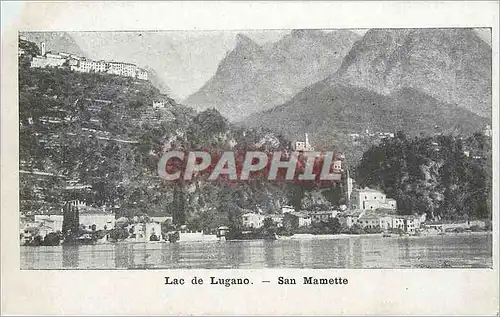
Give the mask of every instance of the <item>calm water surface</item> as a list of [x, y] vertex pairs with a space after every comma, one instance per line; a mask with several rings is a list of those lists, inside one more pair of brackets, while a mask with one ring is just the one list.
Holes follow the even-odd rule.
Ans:
[[207, 269], [228, 268], [402, 268], [442, 268], [447, 267], [488, 268], [492, 267], [492, 233], [487, 234], [475, 234], [417, 237], [373, 237], [354, 236], [346, 238], [266, 241], [262, 240], [242, 241], [226, 241], [163, 243], [142, 243], [128, 244], [124, 243], [97, 245], [40, 247], [21, 247], [21, 269], [118, 269], [203, 268]]

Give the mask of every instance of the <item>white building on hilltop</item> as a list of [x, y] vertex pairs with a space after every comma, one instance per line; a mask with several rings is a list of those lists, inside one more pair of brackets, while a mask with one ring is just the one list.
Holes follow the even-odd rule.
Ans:
[[51, 53], [47, 53], [45, 47], [45, 43], [41, 43], [41, 55], [37, 56], [34, 56], [31, 61], [30, 67], [35, 68], [57, 67], [61, 67], [66, 63], [67, 59], [65, 56], [58, 54]]
[[136, 77], [137, 73], [137, 69], [138, 69], [136, 65], [128, 63], [116, 62], [109, 62], [108, 65], [107, 72], [111, 74], [114, 74], [127, 77]]
[[294, 151], [303, 152], [310, 152], [314, 151], [314, 147], [311, 146], [309, 142], [308, 135], [306, 132], [305, 137], [305, 141], [297, 141], [295, 142], [293, 147]]
[[137, 68], [137, 72], [136, 77], [139, 79], [144, 80], [148, 80], [148, 72], [145, 70], [141, 68]]
[[160, 101], [153, 101], [153, 108], [158, 109], [162, 109], [166, 108], [166, 107], [168, 103], [168, 102], [162, 100]]
[[102, 60], [97, 61], [89, 59], [72, 54], [62, 52], [58, 53], [46, 52], [45, 43], [40, 43], [41, 49], [41, 55], [33, 57], [31, 64], [31, 68], [45, 68], [49, 67], [56, 68], [66, 67], [73, 71], [88, 73], [107, 73], [127, 77], [135, 78], [143, 80], [148, 80], [148, 72], [144, 69], [138, 67], [134, 64], [121, 62], [110, 62]]
[[387, 198], [385, 194], [380, 191], [373, 189], [366, 188], [364, 189], [355, 189], [351, 194], [350, 204], [352, 209], [369, 210], [376, 210], [381, 208], [393, 210], [396, 210], [397, 208], [396, 200], [389, 198]]

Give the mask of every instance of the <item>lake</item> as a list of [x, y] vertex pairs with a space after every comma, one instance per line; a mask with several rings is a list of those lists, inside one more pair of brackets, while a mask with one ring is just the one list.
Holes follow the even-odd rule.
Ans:
[[241, 241], [221, 241], [162, 243], [124, 243], [93, 245], [38, 247], [21, 247], [21, 269], [160, 269], [164, 268], [175, 269], [209, 269], [308, 268], [316, 269], [339, 268], [446, 268], [450, 267], [467, 268], [491, 268], [493, 264], [492, 255], [492, 233], [467, 233], [438, 236], [412, 237], [353, 236], [316, 239], [293, 239], [270, 241], [261, 240]]

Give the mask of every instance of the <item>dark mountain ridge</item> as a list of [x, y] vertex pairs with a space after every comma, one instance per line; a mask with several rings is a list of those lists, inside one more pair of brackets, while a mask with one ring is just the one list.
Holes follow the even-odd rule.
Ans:
[[188, 105], [200, 110], [213, 107], [231, 120], [237, 120], [252, 113], [268, 109], [285, 102], [302, 89], [307, 86], [321, 80], [334, 73], [340, 65], [342, 59], [359, 36], [349, 30], [337, 30], [327, 33], [316, 30], [295, 30], [290, 34], [285, 36], [276, 43], [260, 46], [245, 35], [238, 34], [236, 47], [226, 55], [220, 63], [215, 75], [197, 92], [187, 98], [184, 102]]
[[487, 44], [471, 29], [375, 29], [367, 32], [361, 40], [356, 43], [344, 59], [338, 73], [332, 78], [331, 83], [340, 83], [368, 89], [384, 95], [388, 95], [402, 88], [412, 88], [434, 97], [438, 100], [470, 111], [480, 116], [487, 117], [491, 116], [491, 47]]
[[458, 135], [463, 134], [468, 135], [482, 130], [490, 121], [467, 110], [443, 103], [430, 96], [412, 88], [404, 88], [390, 95], [382, 95], [366, 89], [357, 87], [340, 85], [332, 86], [325, 80], [303, 90], [287, 103], [266, 111], [249, 116], [242, 124], [249, 126], [270, 127], [292, 140], [299, 140], [303, 138], [304, 133], [309, 133], [311, 141], [316, 148], [337, 148], [348, 153], [350, 158], [358, 158], [366, 148], [353, 146], [353, 140], [347, 135], [362, 133], [366, 130], [377, 132], [395, 133], [401, 131], [414, 136], [441, 133]]
[[353, 150], [353, 140], [347, 134], [358, 134], [364, 130], [394, 133], [401, 130], [413, 135], [444, 133], [469, 135], [485, 128], [490, 123], [491, 105], [491, 48], [470, 29], [379, 29], [368, 31], [362, 39], [355, 43], [335, 74], [302, 90], [286, 103], [271, 109], [251, 115], [240, 121], [249, 126], [272, 127], [290, 139], [302, 139], [304, 134], [308, 132], [315, 147], [330, 147], [337, 146], [345, 150], [358, 152], [354, 156], [358, 157], [369, 145]]

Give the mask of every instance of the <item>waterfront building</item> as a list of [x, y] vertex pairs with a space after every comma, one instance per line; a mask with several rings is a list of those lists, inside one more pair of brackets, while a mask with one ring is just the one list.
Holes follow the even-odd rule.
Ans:
[[358, 219], [356, 223], [360, 226], [364, 228], [375, 228], [379, 227], [383, 230], [390, 230], [393, 226], [393, 215], [389, 214], [382, 214], [378, 212], [364, 212]]
[[36, 226], [28, 226], [22, 229], [20, 229], [21, 237], [21, 244], [24, 244], [30, 241], [37, 235], [38, 235], [38, 230], [39, 226], [38, 225]]
[[37, 235], [38, 235], [43, 239], [48, 235], [46, 234], [53, 233], [54, 231], [51, 227], [43, 225], [37, 228], [38, 230]]
[[264, 222], [265, 216], [257, 213], [250, 212], [242, 215], [243, 225], [244, 226], [250, 228], [259, 228], [263, 226]]
[[100, 211], [92, 211], [88, 212], [80, 213], [80, 225], [84, 226], [85, 228], [89, 228], [97, 230], [107, 230], [111, 229], [115, 227], [115, 218], [113, 214], [105, 214]]
[[361, 210], [347, 210], [343, 212], [338, 214], [337, 217], [338, 218], [340, 223], [348, 228], [350, 228], [355, 224], [356, 224], [359, 218], [364, 215], [365, 211]]
[[366, 213], [357, 220], [357, 224], [363, 228], [373, 228], [380, 227], [380, 218], [378, 215], [371, 213]]
[[32, 223], [23, 228], [20, 228], [20, 232], [21, 244], [24, 244], [33, 240], [36, 236], [40, 236], [43, 240], [49, 233], [53, 233], [54, 231], [52, 228], [39, 223]]
[[289, 214], [297, 218], [298, 222], [298, 227], [306, 227], [311, 225], [312, 223], [312, 221], [311, 216], [304, 212], [300, 211], [294, 211]]
[[336, 217], [338, 213], [338, 211], [334, 210], [326, 210], [321, 211], [314, 211], [310, 213], [311, 218], [311, 222], [313, 223], [328, 222], [328, 220]]
[[352, 191], [351, 196], [350, 204], [353, 209], [371, 210], [375, 210], [383, 208], [386, 209], [396, 210], [397, 206], [396, 200], [389, 198], [387, 198], [385, 194], [380, 191], [373, 189], [366, 188], [364, 189], [356, 189]]
[[54, 232], [60, 231], [62, 232], [64, 216], [60, 214], [49, 214], [47, 215], [36, 215], [34, 216], [35, 222], [42, 224], [44, 226], [52, 228], [53, 233]]
[[270, 218], [277, 227], [282, 227], [283, 225], [283, 216], [279, 215], [269, 215], [265, 217], [268, 218]]
[[394, 229], [398, 229], [408, 233], [415, 233], [417, 229], [419, 229], [421, 224], [420, 223], [419, 217], [411, 215], [393, 215], [392, 218], [392, 228]]
[[412, 215], [406, 215], [384, 214], [385, 213], [367, 211], [362, 214], [357, 220], [356, 222], [360, 227], [365, 228], [376, 228], [378, 227], [385, 231], [388, 230], [395, 229], [412, 234], [416, 232], [421, 226], [421, 217]]
[[156, 236], [157, 240], [161, 240], [162, 238], [161, 228], [161, 224], [153, 222], [151, 223], [138, 223], [128, 226], [130, 232], [132, 236], [135, 241], [151, 241], [152, 237]]
[[154, 222], [151, 223], [146, 223], [145, 226], [145, 231], [144, 229], [146, 239], [151, 242], [151, 238], [155, 235], [157, 240], [162, 240], [162, 237], [161, 224]]
[[114, 214], [106, 212], [104, 208], [99, 209], [94, 207], [88, 206], [85, 202], [76, 200], [69, 202], [70, 207], [75, 209], [78, 214], [78, 220], [77, 225], [85, 229], [100, 230], [108, 230], [114, 228], [116, 222]]
[[217, 231], [216, 236], [219, 238], [225, 238], [226, 234], [230, 232], [229, 227], [225, 226], [221, 226], [217, 228]]

